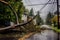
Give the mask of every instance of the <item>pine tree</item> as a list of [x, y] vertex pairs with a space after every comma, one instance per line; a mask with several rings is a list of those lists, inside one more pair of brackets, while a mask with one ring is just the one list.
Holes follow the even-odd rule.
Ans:
[[38, 10], [36, 20], [37, 25], [40, 25], [41, 21], [40, 12]]
[[51, 23], [51, 20], [53, 16], [53, 14], [49, 12], [47, 15], [46, 22], [46, 24], [51, 25], [52, 21]]
[[34, 12], [32, 7], [29, 14], [29, 16], [35, 16], [33, 14]]

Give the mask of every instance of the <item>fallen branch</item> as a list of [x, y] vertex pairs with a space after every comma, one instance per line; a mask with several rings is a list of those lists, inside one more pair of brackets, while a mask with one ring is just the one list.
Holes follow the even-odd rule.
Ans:
[[23, 26], [29, 23], [34, 20], [37, 15], [32, 18], [32, 19], [25, 23], [16, 24], [12, 26], [9, 26], [4, 28], [0, 28], [0, 30], [4, 30], [9, 29], [15, 27], [19, 26], [17, 27]]
[[[0, 30], [6, 30], [6, 29], [9, 29], [14, 27], [17, 27], [17, 26], [22, 26], [27, 24], [34, 20], [37, 15], [34, 16], [30, 21], [24, 23], [16, 24], [12, 26], [8, 26], [8, 27], [0, 28]], [[13, 9], [11, 6], [8, 2], [6, 2], [4, 0], [0, 0], [0, 2], [4, 3], [5, 5], [8, 5], [10, 9], [13, 11], [14, 14], [15, 14], [16, 18], [17, 19], [17, 13]], [[18, 21], [18, 20], [17, 21]]]

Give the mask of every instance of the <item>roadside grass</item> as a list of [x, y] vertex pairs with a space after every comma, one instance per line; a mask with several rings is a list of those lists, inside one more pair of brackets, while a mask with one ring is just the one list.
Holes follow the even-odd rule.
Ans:
[[58, 27], [56, 27], [52, 26], [52, 29], [57, 32], [60, 32], [60, 28], [59, 30]]

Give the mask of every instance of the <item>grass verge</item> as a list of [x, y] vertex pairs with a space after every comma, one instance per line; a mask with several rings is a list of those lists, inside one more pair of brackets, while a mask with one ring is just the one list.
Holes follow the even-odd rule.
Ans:
[[53, 27], [51, 28], [55, 31], [60, 33], [60, 29], [58, 29], [58, 27], [51, 26]]

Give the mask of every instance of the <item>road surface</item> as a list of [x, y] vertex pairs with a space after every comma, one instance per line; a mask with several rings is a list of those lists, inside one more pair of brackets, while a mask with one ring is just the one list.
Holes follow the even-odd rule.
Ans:
[[[56, 32], [55, 32], [52, 30], [45, 30], [40, 33], [37, 33], [32, 36], [31, 37], [26, 39], [27, 40], [57, 40], [57, 36], [58, 37]], [[43, 25], [41, 26], [43, 29], [43, 26], [47, 28], [51, 28], [47, 25]]]

